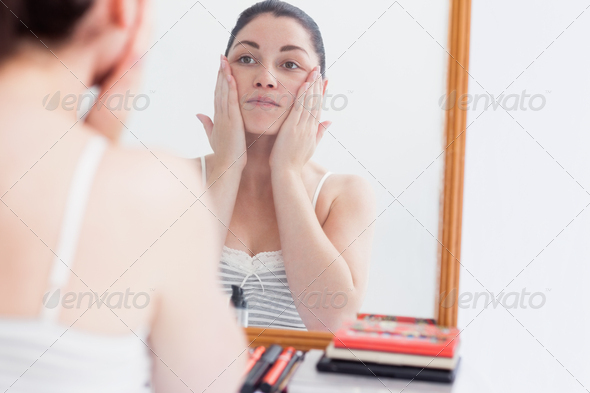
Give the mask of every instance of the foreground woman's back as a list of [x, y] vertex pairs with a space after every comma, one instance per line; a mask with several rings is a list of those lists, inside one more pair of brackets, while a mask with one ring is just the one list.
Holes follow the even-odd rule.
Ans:
[[[148, 355], [152, 357], [156, 384], [184, 387], [179, 377], [193, 388], [206, 388], [240, 353], [244, 346], [214, 283], [215, 253], [211, 246], [209, 212], [198, 202], [190, 207], [195, 198], [169, 172], [158, 169], [159, 162], [143, 153], [128, 152], [107, 146], [104, 139], [80, 131], [61, 141], [32, 169], [10, 188], [20, 166], [34, 157], [25, 151], [20, 159], [10, 152], [4, 133], [0, 134], [0, 187], [5, 193], [0, 211], [0, 388], [21, 391], [98, 391], [140, 391], [150, 373]], [[189, 184], [190, 176], [199, 177], [169, 157], [158, 154], [195, 193], [199, 192], [196, 184]], [[88, 308], [89, 303], [96, 300], [93, 291], [105, 302]], [[84, 210], [85, 191], [89, 188], [88, 203]], [[232, 373], [235, 382], [241, 373], [237, 370]], [[25, 140], [29, 140], [24, 127], [20, 129]], [[226, 373], [231, 385], [232, 369]], [[81, 152], [72, 148], [81, 144]]]
[[[197, 201], [202, 192], [200, 174], [185, 161], [148, 149], [132, 151], [114, 146], [96, 131], [116, 117], [103, 108], [104, 118], [93, 117], [86, 122], [76, 121], [75, 114], [60, 107], [50, 112], [42, 103], [47, 94], [82, 90], [80, 83], [91, 84], [89, 62], [109, 61], [107, 51], [99, 58], [91, 56], [95, 48], [87, 43], [55, 51], [59, 61], [37, 43], [29, 42], [0, 66], [0, 390], [11, 392], [146, 391], [150, 379], [156, 391], [234, 391], [241, 376], [243, 361], [234, 361], [243, 351], [245, 343], [216, 284], [215, 274], [221, 243], [212, 237], [211, 225], [219, 225], [206, 208], [210, 203], [206, 195]], [[115, 38], [127, 34], [117, 27], [103, 43], [91, 43], [111, 48]], [[119, 4], [123, 1], [114, 0], [103, 4]], [[97, 18], [106, 9], [97, 9]], [[117, 120], [126, 121], [119, 113]]]
[[[87, 143], [77, 163], [67, 196], [65, 209], [53, 260], [48, 278], [47, 295], [37, 316], [0, 316], [0, 389], [25, 392], [44, 391], [69, 392], [88, 391], [88, 383], [93, 380], [92, 389], [96, 391], [125, 392], [150, 392], [151, 378], [149, 354], [144, 344], [150, 329], [146, 322], [133, 334], [112, 335], [94, 334], [76, 329], [59, 321], [65, 291], [71, 278], [70, 269], [77, 268], [72, 263], [76, 251], [86, 205], [91, 190], [94, 176], [109, 142], [104, 137], [92, 136]], [[89, 303], [97, 299], [87, 290]], [[149, 300], [144, 294], [141, 306]], [[6, 298], [11, 299], [15, 294], [8, 293]], [[15, 255], [16, 262], [23, 262]], [[107, 306], [113, 305], [107, 301]], [[24, 239], [19, 241], [26, 244]]]

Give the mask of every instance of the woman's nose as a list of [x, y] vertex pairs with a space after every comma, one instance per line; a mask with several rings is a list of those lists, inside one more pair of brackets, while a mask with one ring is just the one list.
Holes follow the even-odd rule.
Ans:
[[257, 75], [255, 81], [255, 87], [272, 88], [276, 88], [278, 84], [277, 79], [273, 76], [272, 71], [268, 68], [262, 68], [260, 72]]

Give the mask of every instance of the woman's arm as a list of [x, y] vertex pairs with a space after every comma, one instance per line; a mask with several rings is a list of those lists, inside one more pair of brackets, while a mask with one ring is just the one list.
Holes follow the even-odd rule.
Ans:
[[205, 194], [211, 203], [207, 206], [216, 219], [214, 225], [218, 238], [221, 239], [221, 245], [222, 247], [227, 236], [228, 229], [232, 218], [243, 169], [242, 165], [226, 161], [220, 161], [214, 153], [212, 161], [207, 164], [208, 168], [212, 167], [210, 172], [207, 176], [207, 186]]
[[289, 115], [282, 125], [272, 150], [270, 159], [272, 186], [281, 244], [289, 286], [295, 300], [299, 313], [308, 329], [321, 330], [334, 330], [344, 319], [354, 318], [360, 307], [364, 296], [372, 241], [375, 204], [373, 190], [367, 181], [357, 176], [349, 176], [338, 185], [337, 198], [332, 202], [328, 217], [322, 228], [312, 207], [301, 177], [302, 168], [310, 159], [330, 122], [320, 122], [322, 96], [325, 89], [319, 66], [313, 69], [299, 90]]
[[216, 225], [218, 235], [222, 245], [225, 241], [233, 212], [242, 173], [247, 161], [245, 131], [238, 100], [236, 81], [231, 74], [231, 69], [226, 57], [222, 55], [220, 61], [215, 93], [214, 104], [215, 111], [214, 122], [207, 116], [200, 114], [196, 115], [202, 123], [208, 136], [209, 142], [214, 152], [212, 162], [209, 163], [213, 170], [208, 174], [206, 192], [213, 203], [209, 208], [219, 221]]
[[272, 172], [272, 185], [281, 243], [289, 287], [296, 302], [298, 311], [307, 328], [311, 330], [328, 330], [333, 331], [346, 319], [355, 317], [361, 306], [366, 290], [373, 235], [373, 224], [375, 217], [375, 199], [373, 189], [368, 181], [358, 176], [348, 175], [338, 188], [338, 195], [332, 203], [328, 217], [322, 228], [319, 223], [299, 173], [294, 171], [283, 170]]
[[[180, 217], [170, 226], [172, 220], [168, 218], [167, 233], [160, 237], [143, 257], [153, 261], [155, 281], [154, 285], [157, 296], [157, 304], [148, 345], [154, 361], [154, 384], [156, 392], [168, 392], [201, 391], [226, 393], [237, 391], [244, 371], [247, 345], [243, 334], [231, 312], [227, 299], [222, 294], [217, 278], [221, 245], [211, 228], [220, 225], [208, 209], [198, 202], [187, 208], [193, 202], [189, 192], [180, 192], [166, 203], [158, 203], [159, 211], [170, 210], [177, 214], [166, 214], [167, 217]], [[194, 179], [185, 183], [192, 192], [202, 192], [201, 179], [193, 164], [184, 171], [179, 163], [174, 166], [180, 179]], [[212, 205], [206, 194], [202, 199], [206, 206]]]

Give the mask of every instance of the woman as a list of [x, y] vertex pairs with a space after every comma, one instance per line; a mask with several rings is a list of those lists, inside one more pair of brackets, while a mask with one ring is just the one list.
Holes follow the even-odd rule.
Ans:
[[221, 261], [221, 281], [229, 295], [231, 284], [241, 285], [250, 304], [249, 325], [334, 331], [344, 319], [354, 318], [361, 305], [366, 289], [375, 213], [374, 193], [368, 181], [356, 175], [332, 174], [310, 159], [330, 122], [320, 122], [320, 103], [328, 82], [321, 77], [325, 72], [325, 55], [321, 35], [315, 22], [300, 9], [281, 1], [270, 0], [255, 4], [240, 15], [220, 64], [215, 95], [215, 116], [213, 121], [205, 115], [196, 115], [203, 124], [214, 153], [201, 158], [201, 168], [208, 192], [216, 202], [216, 216], [225, 226], [220, 234], [225, 241]]
[[205, 195], [198, 204], [192, 194], [202, 194], [200, 173], [184, 160], [146, 150], [131, 151], [115, 144], [127, 119], [125, 110], [113, 112], [103, 105], [95, 105], [84, 121], [78, 121], [70, 99], [82, 96], [88, 86], [101, 85], [101, 97], [135, 90], [141, 65], [137, 62], [150, 46], [148, 8], [146, 0], [4, 0], [0, 10], [0, 292], [0, 392], [108, 392], [192, 391], [237, 391], [245, 362], [239, 356], [247, 345], [214, 280], [219, 252], [210, 230], [214, 219], [204, 206], [211, 204]]

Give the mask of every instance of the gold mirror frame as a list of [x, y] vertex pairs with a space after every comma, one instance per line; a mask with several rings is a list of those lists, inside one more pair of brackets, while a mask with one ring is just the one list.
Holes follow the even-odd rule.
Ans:
[[457, 102], [462, 96], [468, 92], [471, 0], [451, 0], [449, 28], [449, 58], [447, 82], [447, 100], [454, 100], [451, 109], [446, 111], [445, 130], [446, 135], [444, 189], [442, 197], [442, 219], [439, 231], [441, 235], [439, 267], [439, 287], [437, 291], [435, 320], [439, 325], [456, 327], [457, 323], [459, 279], [460, 273], [461, 238], [462, 222], [466, 125], [467, 111], [461, 109]]

